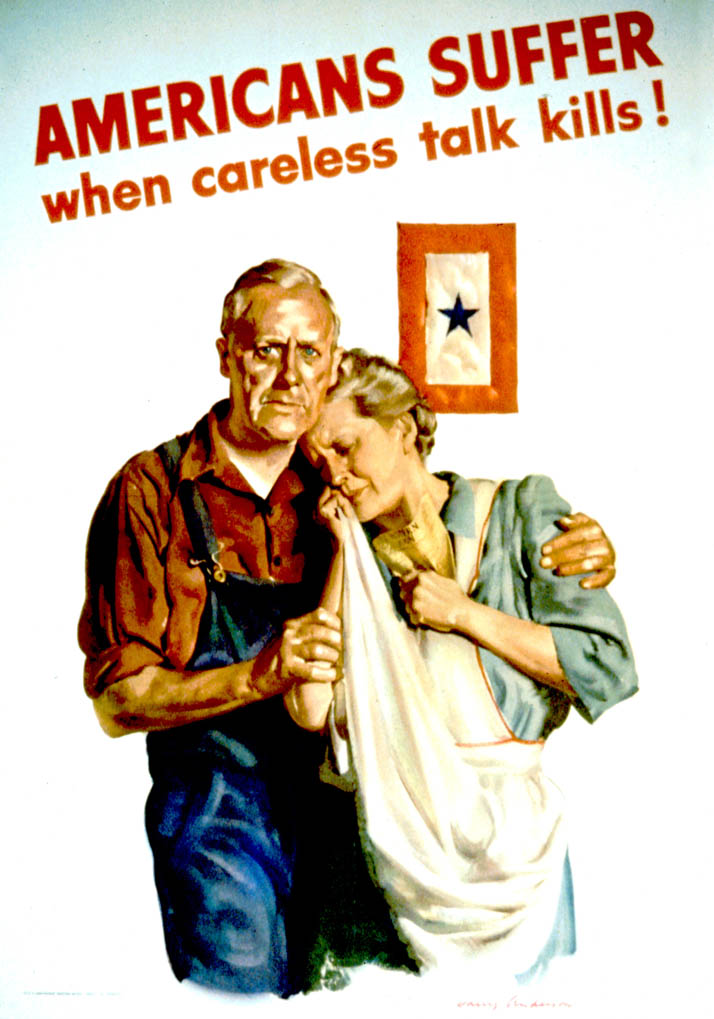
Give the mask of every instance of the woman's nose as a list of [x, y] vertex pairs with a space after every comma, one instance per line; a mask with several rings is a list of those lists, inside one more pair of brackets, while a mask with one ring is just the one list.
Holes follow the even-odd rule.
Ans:
[[333, 456], [327, 456], [325, 465], [328, 476], [327, 480], [331, 487], [339, 487], [344, 481], [347, 473], [344, 464], [337, 458]]

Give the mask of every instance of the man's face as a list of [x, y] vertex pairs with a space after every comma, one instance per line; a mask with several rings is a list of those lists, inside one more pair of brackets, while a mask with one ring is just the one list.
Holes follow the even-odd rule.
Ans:
[[294, 442], [315, 423], [322, 408], [326, 391], [333, 382], [339, 359], [338, 352], [333, 346], [333, 325], [330, 309], [317, 290], [302, 284], [287, 290], [275, 284], [262, 284], [245, 293], [249, 304], [228, 339], [221, 337], [217, 342], [221, 363], [221, 373], [230, 380], [231, 415], [229, 426], [234, 436], [243, 438], [257, 448]]

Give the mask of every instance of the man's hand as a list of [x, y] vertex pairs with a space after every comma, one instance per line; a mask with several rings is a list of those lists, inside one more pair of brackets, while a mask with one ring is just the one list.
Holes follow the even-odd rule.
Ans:
[[615, 550], [609, 539], [597, 521], [580, 512], [562, 518], [555, 523], [564, 533], [543, 545], [540, 563], [541, 567], [552, 570], [558, 576], [570, 576], [585, 573], [590, 575], [580, 580], [580, 586], [586, 589], [602, 588], [609, 584], [615, 576]]
[[461, 620], [460, 610], [470, 601], [456, 581], [431, 571], [414, 571], [400, 579], [400, 591], [409, 619], [413, 625], [426, 627], [443, 632], [449, 632], [459, 628]]
[[272, 645], [273, 652], [268, 668], [259, 672], [255, 680], [255, 687], [265, 696], [286, 692], [294, 683], [311, 682], [334, 683], [339, 677], [338, 664], [341, 656], [342, 644], [341, 622], [339, 616], [319, 606], [314, 612], [285, 622], [282, 636], [276, 646]]

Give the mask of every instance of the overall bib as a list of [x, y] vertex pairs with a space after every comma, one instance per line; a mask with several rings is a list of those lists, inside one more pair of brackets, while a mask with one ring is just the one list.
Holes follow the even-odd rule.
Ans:
[[[288, 959], [287, 945], [294, 914], [302, 897], [295, 885], [299, 843], [310, 857], [309, 840], [314, 827], [319, 765], [324, 753], [322, 735], [303, 731], [291, 721], [278, 696], [215, 718], [148, 735], [147, 747], [153, 786], [146, 805], [146, 827], [153, 854], [167, 949], [174, 974], [215, 988], [245, 993], [270, 992], [286, 996], [301, 988], [303, 978]], [[218, 564], [218, 547], [208, 513], [197, 486], [183, 481], [177, 490], [197, 562], [206, 577], [207, 598], [189, 670], [208, 669], [251, 659], [281, 632], [284, 620], [313, 610], [320, 596], [315, 583], [281, 584], [226, 572]]]

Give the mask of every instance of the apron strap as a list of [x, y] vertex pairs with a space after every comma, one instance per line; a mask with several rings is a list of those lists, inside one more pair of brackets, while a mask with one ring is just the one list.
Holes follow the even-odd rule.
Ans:
[[456, 579], [464, 591], [469, 595], [474, 590], [478, 578], [480, 562], [487, 530], [487, 526], [495, 496], [502, 482], [484, 479], [472, 479], [468, 482], [472, 488], [474, 507], [473, 537], [454, 535], [454, 546], [456, 566]]

